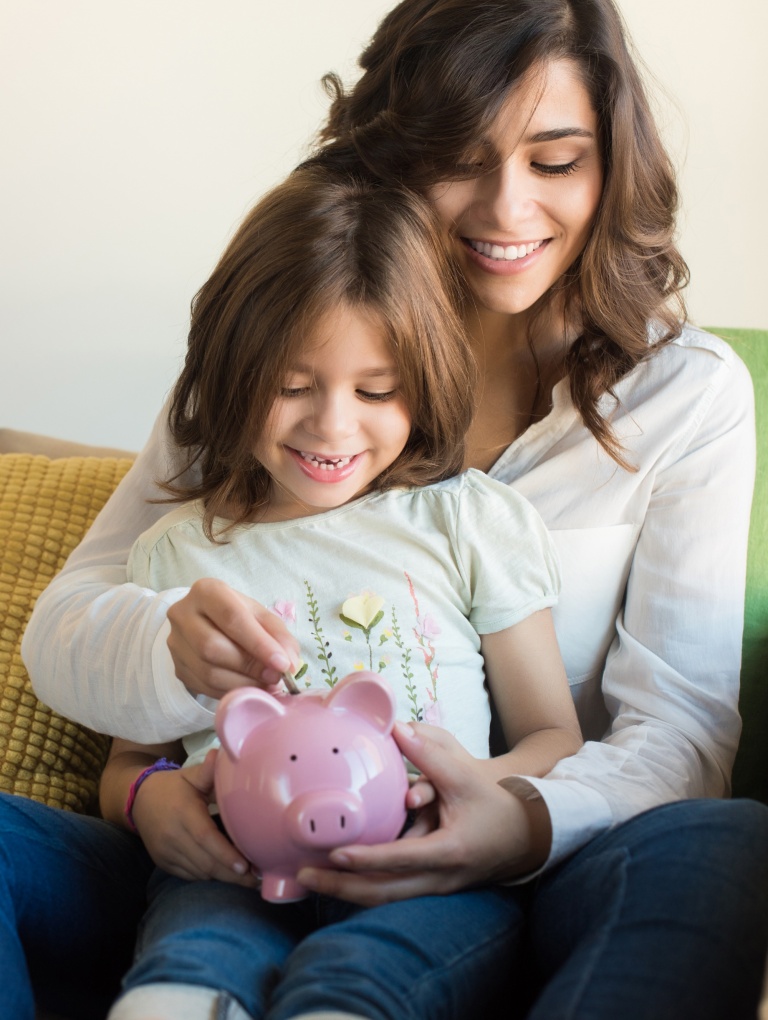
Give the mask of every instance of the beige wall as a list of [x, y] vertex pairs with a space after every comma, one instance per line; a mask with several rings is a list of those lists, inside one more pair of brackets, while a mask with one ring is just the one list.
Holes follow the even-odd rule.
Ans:
[[[204, 279], [233, 228], [253, 200], [299, 159], [325, 108], [317, 79], [330, 68], [352, 75], [354, 57], [392, 0], [111, 0], [0, 0], [0, 176], [0, 425], [125, 447], [141, 445], [179, 365], [190, 297]], [[730, 0], [728, 24], [720, 24], [716, 0], [621, 0], [622, 9], [647, 63], [667, 90], [660, 98], [660, 115], [681, 170], [685, 202], [680, 241], [695, 278], [688, 297], [693, 318], [702, 324], [768, 327], [766, 171], [768, 167], [768, 64], [764, 55], [768, 10], [764, 0]]]

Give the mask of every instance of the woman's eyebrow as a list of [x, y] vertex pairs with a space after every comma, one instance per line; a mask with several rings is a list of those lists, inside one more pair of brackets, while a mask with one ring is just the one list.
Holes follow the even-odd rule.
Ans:
[[531, 135], [527, 136], [526, 141], [536, 143], [555, 141], [569, 137], [581, 137], [590, 139], [594, 139], [594, 133], [586, 129], [577, 127], [563, 127], [537, 132]]

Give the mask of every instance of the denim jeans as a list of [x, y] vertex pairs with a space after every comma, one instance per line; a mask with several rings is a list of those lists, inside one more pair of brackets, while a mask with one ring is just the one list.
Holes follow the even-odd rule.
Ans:
[[[292, 907], [264, 905], [270, 930], [262, 989], [246, 988], [249, 1001], [268, 994], [272, 1019], [281, 1020], [326, 1003], [326, 986], [362, 968], [362, 987], [342, 1009], [375, 1018], [474, 1017], [545, 1020], [754, 1020], [768, 941], [768, 807], [747, 801], [691, 801], [657, 808], [597, 838], [563, 864], [523, 886], [394, 904], [380, 916], [331, 901], [305, 901]], [[3, 1017], [33, 1020], [30, 974], [41, 1005], [79, 1020], [102, 1018], [122, 972], [127, 970], [151, 865], [137, 838], [110, 824], [0, 793], [0, 983]], [[157, 962], [144, 971], [154, 981], [168, 962], [164, 979], [228, 989], [239, 999], [241, 962], [248, 966], [261, 948], [258, 941], [244, 945], [235, 924], [219, 932], [224, 968], [208, 958], [206, 901], [203, 897], [191, 919], [203, 941], [190, 941], [186, 960], [181, 932], [158, 933]], [[154, 940], [151, 908], [129, 984], [141, 983], [142, 958]], [[241, 889], [232, 887], [237, 919], [250, 923]], [[217, 883], [200, 883], [218, 900]], [[494, 995], [498, 1012], [483, 1002]], [[389, 926], [392, 944], [381, 941]]]
[[198, 984], [227, 991], [254, 1017], [281, 1020], [324, 1008], [377, 1019], [414, 1017], [423, 1020], [458, 1020], [481, 1015], [502, 986], [509, 963], [518, 953], [523, 918], [515, 906], [517, 891], [497, 888], [468, 891], [444, 897], [424, 897], [367, 909], [324, 897], [311, 896], [295, 904], [269, 904], [257, 892], [218, 882], [185, 882], [158, 870], [150, 880], [150, 905], [139, 935], [136, 962], [124, 981], [125, 990], [154, 983]]
[[654, 809], [600, 836], [560, 866], [525, 885], [422, 898], [364, 911], [333, 900], [311, 898], [295, 905], [270, 905], [237, 889], [206, 882], [189, 885], [157, 872], [152, 881], [152, 901], [126, 987], [166, 980], [225, 989], [255, 1017], [281, 1020], [322, 1008], [346, 1011], [379, 1020], [466, 1020], [515, 1017], [546, 1020], [754, 1020], [768, 943], [768, 808], [755, 802], [706, 800], [677, 803]]
[[561, 866], [542, 876], [532, 898], [527, 926], [529, 954], [535, 968], [534, 1006], [525, 1015], [530, 1020], [723, 1020], [755, 1020], [768, 944], [768, 808], [753, 801], [697, 800], [676, 803], [653, 809], [598, 837]]
[[0, 794], [0, 1007], [1, 1016], [21, 1020], [34, 1020], [33, 985], [38, 1004], [52, 1011], [83, 1020], [101, 1020], [118, 991], [120, 979], [130, 964], [137, 924], [145, 906], [145, 891], [152, 864], [138, 838], [105, 821], [45, 806], [21, 797]]

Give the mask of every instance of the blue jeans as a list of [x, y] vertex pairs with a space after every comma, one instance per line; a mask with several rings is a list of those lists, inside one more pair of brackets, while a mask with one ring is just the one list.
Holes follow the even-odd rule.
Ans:
[[698, 800], [658, 807], [599, 837], [539, 881], [531, 901], [528, 923], [528, 953], [535, 968], [536, 984], [528, 1020], [608, 1020], [754, 1020], [768, 948], [768, 808], [755, 802]]
[[529, 884], [417, 899], [365, 911], [336, 901], [312, 898], [295, 905], [270, 905], [236, 887], [210, 883], [187, 884], [157, 871], [150, 884], [151, 904], [139, 940], [137, 958], [124, 987], [168, 980], [224, 989], [255, 1017], [281, 1020], [323, 1008], [357, 1013], [375, 1020], [442, 1020], [497, 1017], [559, 1020], [754, 1020], [768, 943], [768, 808], [750, 801], [685, 801], [655, 809], [597, 838], [563, 864]]
[[45, 806], [21, 797], [0, 794], [0, 996], [3, 1016], [17, 1020], [34, 1020], [35, 1002], [54, 1012], [84, 1020], [101, 1020], [118, 991], [120, 979], [130, 963], [138, 921], [144, 909], [146, 885], [152, 865], [138, 838], [105, 821]]
[[158, 870], [150, 882], [150, 905], [139, 935], [136, 962], [123, 983], [125, 988], [167, 981], [224, 989], [255, 1017], [285, 1020], [304, 1012], [326, 1008], [361, 1014], [374, 1020], [405, 1017], [465, 1020], [472, 1016], [484, 1016], [484, 1008], [503, 986], [506, 969], [520, 942], [522, 919], [514, 907], [517, 892], [493, 887], [443, 897], [424, 897], [367, 909], [316, 895], [294, 904], [271, 904], [262, 900], [258, 892], [219, 882], [185, 882]]

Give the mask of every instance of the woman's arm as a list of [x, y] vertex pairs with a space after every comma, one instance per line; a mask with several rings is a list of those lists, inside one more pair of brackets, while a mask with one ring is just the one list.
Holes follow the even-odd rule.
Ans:
[[167, 429], [167, 408], [162, 409], [147, 444], [64, 567], [38, 599], [23, 638], [22, 654], [37, 696], [61, 714], [102, 732], [154, 742], [165, 741], [210, 725], [210, 715], [175, 677], [168, 655], [168, 670], [159, 670], [156, 684], [154, 661], [167, 655], [164, 632], [168, 607], [185, 591], [154, 593], [126, 583], [128, 554], [137, 536], [167, 511], [167, 506], [147, 501], [162, 496], [155, 479], [167, 477], [181, 469], [181, 460]]
[[[186, 587], [160, 591], [127, 582], [127, 559], [137, 537], [169, 510], [167, 504], [148, 502], [163, 495], [156, 481], [176, 475], [183, 468], [180, 452], [171, 439], [164, 407], [147, 444], [65, 566], [39, 598], [24, 635], [22, 653], [37, 696], [61, 714], [103, 733], [161, 743], [211, 726], [213, 713], [196, 696], [220, 697], [229, 687], [262, 680], [263, 670], [273, 656], [289, 658], [293, 651], [293, 640], [278, 619], [258, 605], [215, 583], [190, 594]], [[277, 674], [269, 672], [265, 682], [276, 682]]]
[[701, 345], [711, 342], [717, 353], [695, 351], [698, 377], [695, 388], [684, 370], [669, 372], [655, 399], [639, 409], [636, 426], [648, 435], [668, 430], [671, 438], [654, 466], [653, 483], [602, 678], [602, 694], [612, 719], [603, 740], [589, 740], [577, 755], [560, 763], [546, 779], [512, 780], [509, 788], [526, 797], [537, 791], [549, 808], [553, 830], [552, 864], [575, 850], [595, 834], [653, 807], [679, 799], [727, 795], [740, 731], [738, 701], [747, 546], [755, 454], [753, 388], [746, 368], [725, 345], [699, 333]]
[[[164, 870], [187, 880], [217, 879], [251, 887], [256, 885], [249, 864], [220, 831], [208, 811], [213, 792], [215, 752], [211, 752], [203, 764], [182, 769], [153, 772], [144, 779], [136, 791], [131, 812], [132, 820], [153, 861]], [[159, 758], [182, 763], [185, 756], [181, 742], [144, 745], [119, 739], [114, 739], [100, 783], [100, 806], [103, 818], [130, 829], [125, 810], [131, 788], [141, 774]]]
[[561, 759], [576, 753], [583, 744], [580, 728], [555, 634], [551, 611], [543, 608], [509, 629], [481, 636], [481, 645], [489, 688], [499, 715], [507, 745], [512, 750], [482, 763], [490, 778], [498, 780], [514, 774], [545, 776]]

